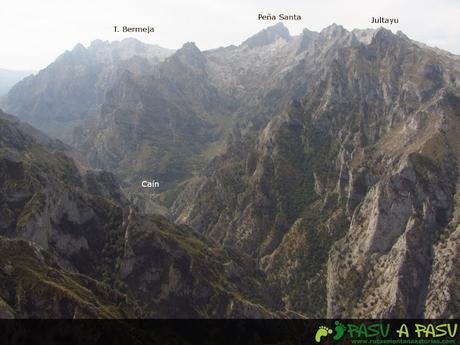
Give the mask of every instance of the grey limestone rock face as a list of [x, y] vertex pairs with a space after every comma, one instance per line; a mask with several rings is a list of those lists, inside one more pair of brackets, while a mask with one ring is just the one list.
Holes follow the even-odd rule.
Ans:
[[291, 86], [283, 89], [298, 97], [297, 102], [286, 103], [258, 128], [235, 135], [226, 153], [218, 158], [200, 181], [191, 183], [176, 200], [171, 211], [178, 221], [185, 223], [220, 242], [236, 246], [258, 259], [270, 278], [281, 283], [283, 296], [288, 308], [301, 311], [309, 316], [348, 317], [424, 317], [428, 315], [454, 316], [458, 314], [458, 297], [455, 291], [458, 273], [453, 264], [458, 260], [457, 209], [458, 159], [459, 151], [457, 135], [460, 109], [456, 100], [459, 94], [459, 66], [456, 58], [420, 46], [403, 35], [395, 35], [387, 30], [349, 32], [334, 24], [313, 37], [306, 48], [298, 50], [296, 54], [303, 54], [291, 68], [297, 75], [287, 73]]
[[5, 318], [14, 317], [97, 318], [156, 317], [160, 318], [235, 317], [276, 317], [281, 315], [282, 303], [277, 290], [269, 287], [264, 274], [248, 256], [234, 250], [223, 248], [185, 227], [180, 227], [162, 216], [142, 215], [126, 199], [112, 173], [80, 169], [73, 160], [60, 151], [49, 151], [39, 143], [38, 139], [21, 129], [21, 124], [12, 117], [1, 113], [0, 122], [0, 204], [2, 215], [0, 225], [0, 316]]
[[28, 122], [52, 137], [71, 142], [73, 135], [73, 129], [95, 116], [105, 97], [105, 93], [110, 89], [120, 73], [131, 68], [136, 71], [141, 67], [149, 68], [174, 52], [158, 46], [148, 45], [134, 39], [126, 39], [119, 42], [112, 43], [96, 40], [87, 48], [80, 44], [63, 54], [47, 67], [17, 83], [8, 93], [2, 103], [2, 108]]
[[[88, 49], [80, 46], [58, 59], [51, 67], [15, 86], [6, 100], [24, 118], [58, 118], [64, 110], [76, 121], [73, 142], [86, 162], [98, 171], [93, 171], [69, 158], [70, 147], [45, 137], [5, 115], [0, 116], [0, 204], [3, 212], [0, 222], [1, 235], [32, 240], [59, 255], [63, 264], [110, 284], [146, 306], [142, 315], [164, 317], [284, 317], [280, 309], [311, 317], [415, 317], [459, 317], [459, 264], [460, 60], [455, 55], [425, 46], [386, 29], [349, 31], [335, 23], [317, 33], [306, 30], [292, 37], [284, 26], [277, 23], [236, 46], [201, 51], [193, 42], [172, 53], [131, 40], [115, 44], [96, 42]], [[163, 190], [146, 193], [139, 185], [141, 180], [160, 180]], [[56, 102], [47, 91], [57, 95], [68, 102]], [[70, 74], [76, 84], [64, 82]], [[8, 315], [8, 302], [0, 308]]]

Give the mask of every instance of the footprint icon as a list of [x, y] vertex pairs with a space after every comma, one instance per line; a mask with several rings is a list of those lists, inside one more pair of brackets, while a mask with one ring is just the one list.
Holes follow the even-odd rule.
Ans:
[[340, 321], [335, 321], [335, 333], [336, 333], [333, 338], [336, 341], [340, 340], [344, 335], [346, 330], [346, 329], [345, 325], [339, 322]]
[[328, 334], [332, 334], [333, 330], [325, 326], [319, 326], [319, 327], [315, 335], [315, 340], [318, 344], [319, 343], [321, 342], [321, 338], [328, 335]]

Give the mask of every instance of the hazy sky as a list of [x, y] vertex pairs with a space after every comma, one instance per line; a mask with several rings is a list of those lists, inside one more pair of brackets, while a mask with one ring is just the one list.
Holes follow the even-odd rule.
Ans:
[[[264, 0], [228, 0], [224, 2], [215, 0], [80, 0], [2, 0], [0, 4], [0, 68], [19, 69], [41, 69], [53, 61], [57, 56], [81, 42], [86, 46], [94, 39], [119, 40], [128, 37], [135, 37], [145, 42], [158, 44], [170, 48], [179, 48], [184, 42], [194, 41], [201, 50], [238, 43], [265, 27], [277, 23], [257, 20], [258, 14], [296, 13], [302, 16], [302, 21], [284, 23], [293, 34], [299, 34], [303, 28], [318, 31], [334, 22], [348, 29], [378, 27], [370, 22], [372, 16], [381, 17], [399, 18], [399, 24], [386, 27], [394, 31], [401, 30], [413, 39], [460, 54], [460, 0]], [[152, 34], [126, 34], [113, 32], [113, 25], [142, 26], [152, 25], [156, 31]]]

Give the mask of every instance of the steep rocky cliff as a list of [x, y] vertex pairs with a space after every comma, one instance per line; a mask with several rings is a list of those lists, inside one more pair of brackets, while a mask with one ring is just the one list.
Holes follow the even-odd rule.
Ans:
[[458, 135], [460, 97], [458, 60], [452, 56], [419, 46], [401, 34], [395, 35], [383, 29], [372, 32], [371, 38], [365, 41], [361, 32], [349, 32], [336, 25], [323, 30], [313, 41], [296, 67], [297, 77], [290, 79], [295, 87], [294, 94], [302, 93], [258, 131], [234, 139], [227, 152], [212, 163], [205, 176], [191, 181], [172, 207], [178, 221], [185, 223], [222, 243], [236, 246], [259, 259], [272, 281], [281, 281], [286, 306], [314, 316], [416, 317], [457, 315], [459, 309], [457, 291], [458, 272], [455, 267], [458, 257], [458, 204], [455, 198], [458, 185]]
[[[106, 172], [79, 169], [73, 160], [60, 151], [42, 146], [37, 138], [23, 130], [20, 122], [11, 116], [0, 112], [0, 229], [2, 252], [1, 266], [4, 277], [0, 291], [3, 315], [18, 317], [127, 317], [272, 317], [283, 306], [276, 290], [267, 287], [265, 276], [252, 259], [234, 250], [228, 250], [196, 234], [190, 229], [177, 226], [161, 216], [144, 216], [128, 205], [113, 175]], [[11, 242], [2, 236], [16, 239]], [[45, 303], [48, 307], [40, 310]]]
[[[459, 282], [460, 160], [460, 59], [455, 55], [410, 40], [406, 35], [382, 29], [348, 31], [335, 23], [318, 33], [307, 30], [294, 37], [280, 24], [265, 29], [239, 45], [202, 52], [190, 42], [170, 56], [154, 63], [140, 55], [127, 60], [106, 90], [92, 119], [78, 128], [73, 142], [91, 166], [113, 172], [91, 171], [67, 157], [70, 147], [36, 134], [33, 129], [3, 116], [0, 129], [1, 235], [29, 240], [54, 253], [65, 267], [101, 280], [143, 306], [142, 315], [160, 317], [265, 317], [295, 315], [318, 317], [458, 317], [460, 308]], [[163, 189], [153, 192], [140, 188], [140, 180], [159, 179]], [[120, 180], [129, 197], [125, 198], [116, 181]], [[163, 209], [168, 206], [170, 219], [152, 213], [169, 214]]]
[[272, 312], [282, 308], [282, 303], [277, 290], [268, 288], [265, 276], [258, 268], [254, 260], [234, 250], [223, 248], [195, 233], [189, 228], [176, 226], [161, 216], [141, 216], [132, 211], [126, 222], [124, 254], [120, 262], [120, 278], [126, 285], [125, 291], [130, 291], [133, 296], [144, 304], [147, 317], [158, 317], [255, 318], [279, 317], [284, 314]]
[[[106, 94], [105, 101], [95, 119], [77, 130], [74, 142], [92, 166], [113, 171], [122, 181], [125, 190], [136, 205], [148, 213], [159, 213], [158, 202], [169, 207], [183, 188], [185, 180], [200, 175], [209, 162], [225, 150], [229, 136], [239, 137], [242, 133], [259, 130], [284, 105], [289, 103], [299, 86], [309, 82], [308, 77], [291, 84], [292, 78], [297, 72], [294, 67], [318, 34], [305, 30], [302, 35], [291, 37], [284, 25], [280, 24], [268, 28], [250, 38], [238, 46], [233, 46], [202, 52], [192, 43], [188, 43], [150, 70], [144, 70], [140, 73], [125, 72], [117, 81], [116, 85]], [[141, 180], [156, 179], [161, 186], [156, 190], [141, 189]]]
[[58, 260], [49, 253], [33, 243], [20, 240], [12, 240], [0, 236], [0, 247], [2, 255], [0, 259], [0, 318], [128, 318], [137, 316], [137, 308], [128, 300], [126, 296], [112, 289], [107, 285], [83, 275], [69, 271], [60, 265]]
[[229, 121], [227, 117], [232, 107], [232, 100], [217, 90], [208, 77], [206, 58], [193, 43], [187, 43], [173, 55], [149, 71], [138, 74], [127, 71], [119, 78], [116, 85], [107, 93], [105, 102], [94, 122], [78, 130], [75, 140], [76, 144], [94, 167], [115, 171], [128, 186], [138, 192], [142, 180], [156, 179], [162, 184], [162, 190], [198, 171], [206, 159], [207, 149], [222, 138], [222, 134]]
[[105, 93], [112, 87], [118, 76], [126, 70], [133, 70], [137, 71], [143, 68], [149, 68], [174, 52], [158, 46], [145, 44], [135, 39], [126, 39], [122, 41], [110, 43], [106, 41], [96, 40], [87, 48], [80, 44], [76, 45], [71, 51], [67, 51], [46, 68], [16, 84], [8, 93], [2, 103], [2, 108], [37, 127], [49, 135], [70, 142], [73, 136], [73, 129], [96, 115], [105, 97]]

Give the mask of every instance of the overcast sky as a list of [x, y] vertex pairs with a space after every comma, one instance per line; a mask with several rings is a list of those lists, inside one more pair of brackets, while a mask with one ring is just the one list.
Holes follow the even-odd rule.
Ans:
[[[118, 40], [128, 37], [135, 37], [145, 42], [157, 44], [170, 48], [179, 48], [184, 42], [194, 41], [201, 50], [238, 43], [265, 27], [277, 23], [257, 20], [258, 13], [265, 14], [298, 14], [302, 16], [302, 21], [284, 22], [292, 34], [299, 34], [303, 28], [318, 31], [333, 23], [342, 24], [346, 29], [375, 27], [379, 25], [369, 23], [372, 16], [381, 17], [399, 18], [399, 24], [386, 27], [394, 31], [401, 30], [411, 38], [455, 53], [460, 55], [460, 0], [262, 0], [173, 0], [2, 0], [0, 4], [0, 68], [37, 70], [45, 67], [66, 50], [71, 49], [79, 42], [86, 46], [95, 39]], [[152, 25], [156, 31], [152, 34], [126, 34], [113, 32], [113, 25], [142, 26]]]

